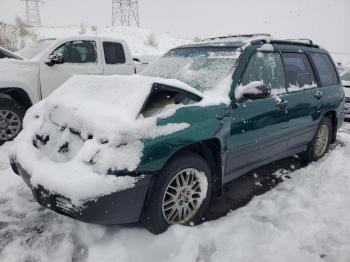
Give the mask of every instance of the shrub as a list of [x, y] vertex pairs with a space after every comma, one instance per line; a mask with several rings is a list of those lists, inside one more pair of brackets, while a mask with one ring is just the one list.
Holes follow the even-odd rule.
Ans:
[[154, 32], [150, 33], [145, 41], [145, 44], [153, 47], [157, 47], [158, 46], [158, 42], [156, 37], [154, 33], [152, 33]]

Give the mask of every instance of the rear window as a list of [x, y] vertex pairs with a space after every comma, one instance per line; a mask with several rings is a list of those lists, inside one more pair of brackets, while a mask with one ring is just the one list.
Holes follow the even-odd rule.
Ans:
[[122, 64], [126, 62], [126, 60], [123, 46], [121, 45], [123, 44], [112, 42], [103, 42], [104, 53], [105, 59], [106, 64]]
[[308, 85], [316, 85], [316, 80], [310, 63], [308, 59], [305, 54], [297, 53], [282, 53], [282, 57], [285, 68], [286, 81], [287, 87], [298, 86], [302, 87]]
[[316, 53], [312, 53], [311, 56], [319, 75], [322, 86], [325, 86], [338, 85], [338, 79], [337, 74], [333, 65], [328, 55], [324, 54]]

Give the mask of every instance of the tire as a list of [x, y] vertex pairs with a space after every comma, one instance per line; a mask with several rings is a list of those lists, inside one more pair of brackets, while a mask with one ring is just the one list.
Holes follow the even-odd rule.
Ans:
[[[141, 220], [144, 226], [149, 230], [155, 234], [159, 234], [167, 230], [168, 227], [173, 224], [192, 225], [198, 224], [202, 219], [202, 217], [208, 206], [212, 190], [212, 179], [210, 167], [202, 157], [196, 154], [190, 153], [185, 153], [171, 160], [156, 177], [148, 197], [146, 201]], [[180, 190], [175, 191], [176, 184]], [[187, 188], [185, 187], [186, 183], [191, 185]], [[189, 191], [198, 187], [196, 191]], [[180, 181], [182, 175], [183, 180]], [[174, 208], [177, 204], [178, 208]], [[183, 217], [181, 221], [181, 216]]]
[[14, 139], [22, 129], [23, 121], [24, 116], [26, 111], [24, 107], [21, 104], [10, 98], [4, 97], [0, 97], [0, 145], [6, 142]]
[[309, 163], [313, 161], [316, 161], [321, 158], [328, 152], [331, 141], [333, 129], [331, 120], [327, 117], [324, 117], [321, 121], [314, 137], [310, 144], [308, 145], [307, 150], [300, 154], [300, 157], [303, 163]]

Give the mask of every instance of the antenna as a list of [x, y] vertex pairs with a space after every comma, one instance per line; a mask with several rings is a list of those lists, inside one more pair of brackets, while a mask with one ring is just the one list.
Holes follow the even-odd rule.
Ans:
[[138, 0], [112, 0], [112, 25], [114, 25], [118, 24], [124, 26], [128, 26], [135, 25], [139, 28], [139, 15]]
[[39, 27], [41, 26], [41, 19], [39, 9], [39, 2], [43, 2], [40, 0], [22, 0], [20, 1], [25, 1], [26, 12], [26, 16], [25, 21], [28, 26]]

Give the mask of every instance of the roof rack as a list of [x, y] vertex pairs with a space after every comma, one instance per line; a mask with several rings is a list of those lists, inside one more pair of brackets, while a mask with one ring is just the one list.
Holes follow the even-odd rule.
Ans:
[[282, 44], [290, 44], [306, 46], [310, 47], [314, 47], [319, 48], [319, 45], [314, 44], [312, 40], [308, 39], [290, 39], [284, 40], [274, 39], [270, 41], [271, 43]]
[[232, 38], [247, 38], [245, 39], [260, 37], [271, 37], [271, 35], [270, 34], [262, 33], [257, 33], [255, 34], [239, 34], [235, 35], [221, 36], [209, 38], [204, 39], [201, 41], [207, 41], [216, 40]]
[[298, 42], [306, 43], [310, 45], [314, 45], [312, 40], [310, 39], [305, 38], [302, 38], [298, 39], [286, 39], [287, 41]]

